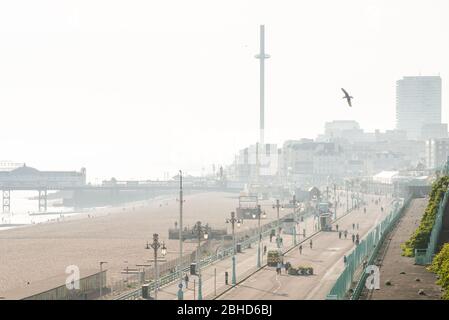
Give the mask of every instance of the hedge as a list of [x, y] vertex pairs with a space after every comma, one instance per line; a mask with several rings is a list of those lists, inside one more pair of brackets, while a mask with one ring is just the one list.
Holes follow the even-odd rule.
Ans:
[[432, 185], [429, 201], [424, 214], [421, 220], [419, 227], [415, 231], [409, 240], [402, 244], [403, 256], [413, 257], [415, 253], [415, 249], [427, 249], [428, 243], [430, 239], [430, 236], [436, 217], [440, 201], [442, 201], [443, 196], [447, 189], [449, 184], [449, 176], [443, 176], [435, 181]]
[[446, 243], [442, 248], [440, 252], [435, 256], [429, 269], [431, 271], [437, 274], [439, 278], [436, 283], [439, 285], [441, 285], [444, 290], [444, 293], [442, 297], [445, 300], [449, 300], [449, 243]]

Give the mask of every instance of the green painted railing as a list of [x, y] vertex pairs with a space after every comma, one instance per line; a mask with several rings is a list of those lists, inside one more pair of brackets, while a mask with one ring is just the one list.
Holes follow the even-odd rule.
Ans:
[[[326, 298], [328, 300], [339, 300], [347, 298], [349, 289], [354, 285], [354, 276], [356, 272], [364, 262], [368, 263], [373, 260], [379, 246], [388, 232], [401, 215], [405, 207], [409, 200], [407, 200], [404, 205], [399, 208], [399, 203], [395, 201], [395, 208], [385, 217], [383, 221], [376, 226], [372, 231], [370, 231], [347, 257], [345, 265], [345, 268], [336, 281]], [[360, 293], [362, 288], [363, 283], [360, 280], [355, 291]], [[364, 277], [364, 271], [362, 277]]]
[[446, 191], [442, 200], [439, 204], [439, 206], [433, 227], [431, 233], [429, 241], [426, 249], [415, 249], [415, 264], [420, 265], [427, 265], [431, 264], [432, 260], [437, 248], [440, 232], [441, 234], [444, 211], [446, 207], [449, 195], [448, 196], [449, 191]]
[[[200, 260], [200, 267], [201, 269], [215, 262], [226, 258], [232, 255], [233, 248], [232, 245], [222, 250], [207, 256]], [[180, 278], [179, 271], [177, 272], [171, 273], [163, 276], [159, 278], [159, 287], [166, 285], [175, 281]], [[115, 300], [125, 300], [136, 299], [142, 296], [142, 289], [140, 288], [120, 296]], [[262, 231], [261, 234], [262, 238], [269, 236], [273, 229], [278, 226], [278, 221], [273, 221], [261, 226]], [[259, 239], [259, 235], [258, 233], [252, 236], [251, 236], [244, 240], [237, 243], [240, 244], [242, 250], [250, 247], [253, 243], [257, 243]], [[154, 280], [150, 282], [148, 287], [149, 291], [154, 291], [156, 284]], [[187, 267], [182, 270], [182, 274], [189, 272], [190, 268], [191, 267]], [[284, 218], [290, 217], [294, 214], [288, 214]]]

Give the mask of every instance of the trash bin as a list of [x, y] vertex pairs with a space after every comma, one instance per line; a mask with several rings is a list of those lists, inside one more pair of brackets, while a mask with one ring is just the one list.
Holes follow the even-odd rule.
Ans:
[[241, 243], [239, 243], [236, 245], [236, 249], [237, 253], [241, 253], [242, 251], [242, 247]]
[[197, 271], [196, 264], [197, 263], [191, 263], [190, 266], [190, 274], [192, 275], [196, 275], [196, 269]]
[[149, 284], [143, 284], [142, 287], [142, 298], [145, 299], [149, 299], [150, 295], [149, 294]]

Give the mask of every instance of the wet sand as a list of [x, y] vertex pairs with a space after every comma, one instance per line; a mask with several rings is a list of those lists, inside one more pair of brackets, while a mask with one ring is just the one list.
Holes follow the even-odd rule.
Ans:
[[[134, 204], [118, 208], [106, 208], [57, 222], [41, 224], [0, 231], [0, 296], [10, 290], [27, 287], [27, 282], [41, 281], [64, 273], [67, 266], [77, 264], [83, 276], [83, 270], [99, 269], [99, 261], [108, 261], [104, 267], [108, 272], [108, 282], [124, 278], [119, 272], [127, 267], [134, 268], [136, 264], [145, 264], [152, 256], [152, 251], [145, 249], [146, 242], [152, 239], [153, 233], [159, 233], [161, 240], [165, 241], [168, 250], [167, 259], [176, 258], [179, 253], [179, 240], [168, 240], [168, 229], [174, 227], [174, 222], [179, 220], [179, 205], [174, 194], [166, 200], [151, 200], [144, 203]], [[224, 228], [229, 227], [224, 221], [238, 205], [238, 194], [224, 193], [204, 193], [185, 196], [183, 221], [185, 226], [192, 226], [198, 219], [203, 223], [208, 223], [214, 228]], [[275, 212], [271, 207], [271, 201], [261, 203], [268, 214], [265, 222], [276, 218]], [[192, 251], [196, 245], [186, 241], [184, 245], [185, 252]], [[241, 229], [255, 226], [258, 222], [246, 220]]]

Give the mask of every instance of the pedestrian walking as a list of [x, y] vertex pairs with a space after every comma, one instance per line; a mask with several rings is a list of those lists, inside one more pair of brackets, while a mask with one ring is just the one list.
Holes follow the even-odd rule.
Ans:
[[187, 274], [186, 273], [184, 278], [185, 284], [187, 290], [188, 286], [189, 278]]
[[310, 245], [310, 249], [312, 249], [313, 243], [311, 238], [309, 244]]
[[336, 224], [336, 229], [337, 233], [339, 230], [339, 226], [340, 225]]
[[281, 270], [282, 266], [281, 262], [278, 262], [277, 265], [276, 271], [279, 276], [281, 274]]
[[355, 236], [356, 235], [352, 234], [352, 241], [354, 244], [355, 240]]
[[342, 236], [342, 232], [340, 230], [339, 234], [339, 238], [340, 240]]
[[359, 241], [360, 240], [359, 235], [357, 232], [356, 236], [356, 240]]
[[265, 244], [264, 246], [264, 255], [265, 255], [267, 251], [267, 247]]
[[348, 233], [346, 229], [344, 233], [345, 239], [347, 239], [347, 238]]
[[225, 284], [228, 285], [228, 281], [229, 275], [228, 277], [228, 273], [226, 270], [225, 275]]
[[299, 246], [299, 252], [301, 256], [302, 253], [302, 245]]
[[353, 230], [355, 230], [355, 223], [353, 223], [352, 226]]
[[285, 271], [286, 275], [288, 272], [289, 267], [290, 269], [290, 263], [288, 262], [284, 264]]

